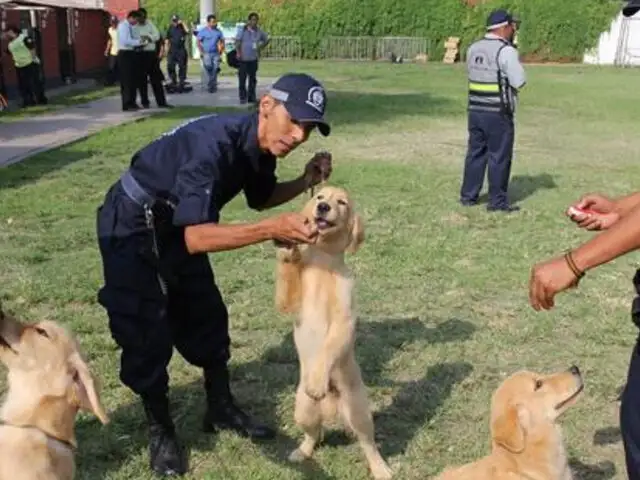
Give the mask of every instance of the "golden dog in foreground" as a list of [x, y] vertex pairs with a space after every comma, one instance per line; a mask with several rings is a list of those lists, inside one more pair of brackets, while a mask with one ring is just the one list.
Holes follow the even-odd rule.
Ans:
[[525, 371], [518, 372], [506, 379], [494, 393], [491, 409], [491, 424], [492, 452], [487, 456], [475, 462], [456, 468], [446, 470], [435, 480], [572, 480], [572, 475], [568, 462], [561, 429], [556, 421], [569, 407], [573, 405], [583, 390], [583, 380], [578, 368], [574, 366], [566, 371], [547, 376]]
[[92, 412], [105, 425], [109, 420], [101, 404], [98, 389], [75, 340], [60, 326], [53, 322], [45, 321], [32, 325], [23, 324], [3, 311], [0, 305], [0, 360], [8, 369], [8, 390], [6, 398], [0, 409], [0, 480], [71, 480], [75, 473], [75, 451], [77, 444], [74, 430], [76, 415], [80, 409]]
[[363, 225], [346, 191], [335, 187], [325, 186], [304, 206], [302, 213], [318, 227], [318, 238], [314, 244], [289, 247], [280, 245], [277, 252], [276, 306], [280, 312], [296, 314], [294, 337], [300, 368], [300, 381], [297, 389], [294, 415], [296, 423], [305, 432], [304, 440], [290, 455], [290, 461], [300, 462], [312, 456], [314, 449], [322, 437], [323, 426], [339, 416], [344, 425], [356, 435], [374, 478], [380, 480], [392, 478], [392, 472], [377, 448], [374, 437], [374, 426], [366, 391], [355, 356], [356, 316], [352, 308], [352, 290], [354, 282], [344, 260], [345, 252], [355, 253], [364, 239]]

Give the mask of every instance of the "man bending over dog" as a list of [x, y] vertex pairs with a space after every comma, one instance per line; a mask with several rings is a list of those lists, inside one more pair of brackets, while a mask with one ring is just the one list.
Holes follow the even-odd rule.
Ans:
[[150, 467], [160, 475], [184, 474], [188, 469], [187, 460], [176, 434], [169, 410], [167, 368], [174, 346], [188, 362], [203, 369], [208, 408], [204, 420], [204, 430], [211, 432], [218, 428], [233, 429], [241, 435], [258, 439], [276, 436], [273, 430], [256, 422], [235, 405], [230, 389], [227, 363], [230, 357], [227, 309], [216, 284], [207, 253], [234, 249], [270, 240], [288, 243], [313, 243], [317, 230], [299, 213], [287, 213], [252, 223], [230, 225], [219, 222], [220, 210], [243, 190], [249, 208], [260, 210], [282, 205], [331, 175], [331, 156], [326, 153], [318, 154], [307, 163], [300, 177], [287, 182], [278, 182], [275, 173], [277, 158], [285, 157], [308, 139], [315, 127], [324, 136], [330, 135], [330, 127], [324, 119], [326, 94], [321, 84], [306, 74], [287, 74], [280, 78], [260, 101], [257, 112], [214, 114], [194, 119], [165, 134], [133, 155], [130, 167], [110, 189], [97, 213], [97, 232], [104, 270], [104, 285], [99, 291], [98, 300], [107, 310], [112, 337], [122, 349], [120, 379], [141, 397], [150, 427]]

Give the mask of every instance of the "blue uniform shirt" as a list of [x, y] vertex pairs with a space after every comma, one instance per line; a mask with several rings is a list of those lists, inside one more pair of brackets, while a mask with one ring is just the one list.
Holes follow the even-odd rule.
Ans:
[[224, 39], [223, 33], [217, 28], [213, 29], [207, 26], [199, 30], [197, 37], [202, 43], [203, 48], [205, 53], [210, 54], [219, 54], [217, 45], [219, 41]]
[[260, 209], [271, 196], [277, 182], [276, 171], [276, 158], [270, 153], [263, 152], [258, 146], [258, 113], [240, 113], [213, 114], [191, 120], [164, 134], [159, 138], [136, 153], [131, 162], [130, 171], [139, 184], [151, 195], [169, 197], [176, 207], [173, 217], [173, 225], [178, 227], [219, 221], [221, 208], [242, 191], [250, 208]]

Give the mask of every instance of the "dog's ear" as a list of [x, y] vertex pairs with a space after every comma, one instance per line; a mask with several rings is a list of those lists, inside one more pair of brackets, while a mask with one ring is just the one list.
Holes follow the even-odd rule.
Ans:
[[102, 405], [96, 379], [94, 378], [80, 353], [76, 352], [71, 356], [70, 361], [71, 367], [74, 374], [73, 393], [76, 402], [79, 408], [92, 413], [104, 424], [108, 423], [109, 419]]
[[350, 233], [350, 242], [346, 250], [350, 253], [356, 253], [365, 239], [364, 227], [362, 219], [360, 215], [354, 214], [352, 221]]
[[509, 405], [499, 416], [494, 419], [491, 426], [491, 431], [492, 439], [498, 444], [512, 453], [519, 453], [523, 451], [525, 447], [526, 438], [526, 433], [521, 420], [521, 405]]

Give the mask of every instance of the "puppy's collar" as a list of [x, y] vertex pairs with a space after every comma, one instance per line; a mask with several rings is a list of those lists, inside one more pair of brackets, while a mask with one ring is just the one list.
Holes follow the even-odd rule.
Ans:
[[76, 446], [70, 441], [61, 439], [45, 431], [38, 427], [30, 425], [18, 425], [12, 424], [2, 420], [0, 420], [0, 426], [6, 426], [16, 428], [37, 430], [42, 433], [48, 438], [57, 442], [63, 446], [73, 451], [76, 451]]

